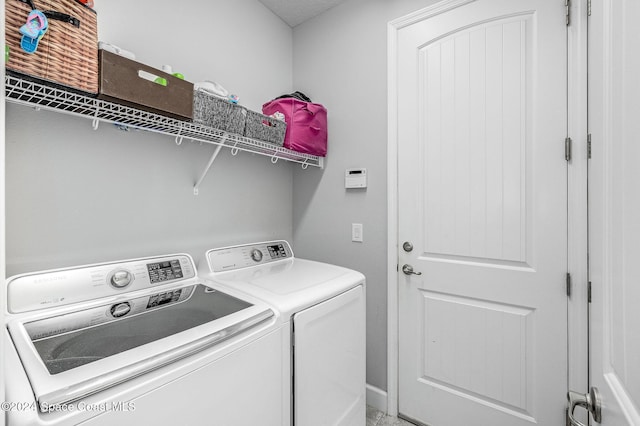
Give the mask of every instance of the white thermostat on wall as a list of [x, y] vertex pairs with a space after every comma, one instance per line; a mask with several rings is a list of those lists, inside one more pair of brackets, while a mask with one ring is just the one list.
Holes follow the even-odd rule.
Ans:
[[353, 169], [347, 169], [345, 173], [345, 188], [367, 188], [367, 172], [366, 168], [355, 168]]

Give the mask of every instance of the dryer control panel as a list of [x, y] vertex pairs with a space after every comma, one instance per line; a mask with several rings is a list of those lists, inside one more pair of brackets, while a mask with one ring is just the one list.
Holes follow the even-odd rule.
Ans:
[[284, 240], [274, 241], [235, 246], [209, 250], [206, 254], [209, 270], [211, 272], [221, 272], [239, 269], [268, 263], [293, 258], [293, 253], [288, 242]]

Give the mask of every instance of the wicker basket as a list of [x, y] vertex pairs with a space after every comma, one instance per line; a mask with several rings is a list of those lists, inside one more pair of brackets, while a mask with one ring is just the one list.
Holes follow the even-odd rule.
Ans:
[[9, 70], [90, 93], [98, 93], [97, 16], [95, 11], [75, 0], [32, 0], [40, 11], [54, 11], [69, 15], [80, 22], [79, 28], [70, 23], [55, 19], [48, 19], [48, 28], [35, 53], [29, 54], [20, 47], [22, 35], [18, 29], [25, 24], [31, 8], [20, 0], [5, 0], [5, 32], [6, 43], [10, 48], [9, 59], [5, 67]]
[[283, 146], [286, 129], [286, 123], [282, 121], [247, 109], [247, 113], [245, 129], [245, 135], [247, 137], [264, 141], [281, 146]]
[[246, 109], [223, 99], [210, 95], [198, 90], [194, 91], [193, 117], [193, 121], [197, 123], [228, 132], [243, 135], [245, 130], [245, 126], [247, 111]]

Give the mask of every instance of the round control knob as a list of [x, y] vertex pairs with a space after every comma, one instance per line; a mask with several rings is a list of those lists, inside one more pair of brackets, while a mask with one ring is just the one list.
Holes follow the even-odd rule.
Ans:
[[262, 252], [261, 251], [257, 249], [253, 249], [251, 252], [251, 257], [255, 262], [259, 262], [262, 260], [263, 256]]
[[130, 312], [131, 308], [130, 304], [127, 302], [121, 302], [123, 303], [114, 304], [111, 308], [110, 310], [111, 314], [114, 318], [118, 318], [123, 316]]
[[133, 276], [129, 271], [123, 270], [117, 270], [111, 274], [111, 277], [109, 281], [112, 286], [116, 288], [123, 288], [129, 285], [133, 280]]

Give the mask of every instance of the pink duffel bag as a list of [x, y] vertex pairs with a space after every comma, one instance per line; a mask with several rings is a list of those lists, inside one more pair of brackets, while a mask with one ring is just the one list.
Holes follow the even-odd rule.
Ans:
[[271, 116], [278, 112], [283, 113], [287, 125], [284, 142], [284, 147], [298, 152], [325, 157], [327, 152], [327, 112], [324, 106], [320, 104], [303, 101], [295, 97], [280, 97], [264, 104], [262, 110], [264, 115]]

